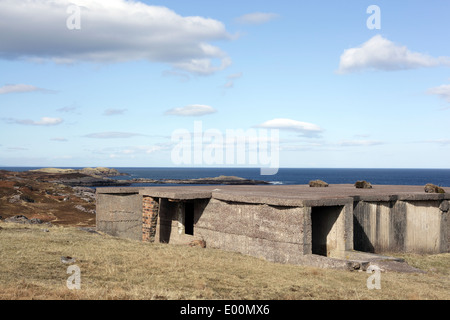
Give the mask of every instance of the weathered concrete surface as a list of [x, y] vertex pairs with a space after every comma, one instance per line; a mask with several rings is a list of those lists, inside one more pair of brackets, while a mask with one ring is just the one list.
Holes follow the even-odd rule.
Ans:
[[[308, 206], [335, 205], [345, 204], [347, 198], [351, 198], [357, 201], [361, 200], [368, 201], [385, 201], [408, 200], [412, 201], [423, 200], [450, 200], [450, 188], [444, 188], [447, 192], [443, 194], [429, 194], [424, 192], [423, 186], [400, 186], [374, 185], [372, 189], [357, 189], [354, 185], [346, 184], [337, 184], [324, 188], [311, 188], [307, 185], [293, 185], [229, 186], [186, 186], [164, 187], [154, 187], [142, 188], [141, 193], [148, 196], [176, 199], [214, 198], [229, 201], [251, 203], [262, 203], [281, 206]], [[103, 189], [115, 189], [113, 188], [100, 188]]]
[[[160, 204], [156, 237], [159, 242], [186, 244], [195, 239], [206, 240], [206, 246], [239, 252], [277, 262], [299, 264], [314, 260], [319, 264], [327, 264], [331, 257], [336, 265], [348, 267], [349, 261], [341, 258], [341, 253], [354, 250], [372, 252], [424, 252], [429, 253], [450, 252], [450, 238], [449, 211], [450, 189], [445, 187], [446, 193], [438, 194], [425, 193], [423, 186], [383, 186], [375, 185], [370, 189], [359, 189], [352, 185], [330, 185], [326, 188], [311, 188], [307, 185], [299, 186], [252, 186], [191, 186], [132, 188], [97, 188], [98, 203], [97, 216], [98, 229], [117, 235], [140, 240], [141, 234], [142, 197], [148, 196], [159, 199]], [[193, 220], [188, 222], [185, 209], [190, 202], [193, 207]], [[185, 232], [190, 227], [190, 233]], [[357, 265], [359, 260], [353, 260]]]
[[97, 229], [108, 233], [114, 236], [137, 240], [141, 240], [142, 232], [142, 196], [138, 193], [140, 189], [134, 188], [104, 188], [108, 190], [97, 190], [97, 210], [96, 219]]
[[264, 258], [270, 261], [281, 262], [294, 262], [299, 255], [311, 252], [310, 241], [311, 233], [309, 224], [305, 224], [305, 216], [310, 214], [308, 208], [298, 207], [276, 207], [263, 204], [231, 203], [215, 199], [211, 199], [205, 208], [201, 217], [195, 226], [196, 234], [206, 240], [208, 247], [213, 247], [235, 251], [245, 254]]
[[449, 235], [450, 229], [449, 220], [449, 213], [441, 210], [439, 205], [444, 201], [434, 200], [427, 201], [419, 200], [417, 201], [405, 201], [373, 202], [361, 201], [355, 202], [353, 213], [354, 217], [354, 235], [355, 249], [370, 252], [402, 252], [431, 253], [450, 252], [449, 244], [450, 240]]

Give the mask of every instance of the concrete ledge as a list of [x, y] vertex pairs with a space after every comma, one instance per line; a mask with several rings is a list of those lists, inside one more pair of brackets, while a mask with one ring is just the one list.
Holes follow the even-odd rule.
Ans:
[[103, 187], [99, 188], [96, 188], [96, 193], [101, 194], [138, 194], [142, 187]]
[[212, 195], [211, 191], [205, 190], [196, 190], [189, 187], [179, 188], [173, 188], [167, 187], [169, 188], [148, 188], [142, 189], [139, 193], [143, 196], [149, 196], [155, 198], [163, 198], [175, 200], [186, 200], [205, 199], [209, 199]]
[[225, 201], [268, 204], [278, 206], [318, 206], [345, 205], [350, 198], [354, 201], [415, 201], [438, 200], [450, 200], [450, 188], [444, 188], [447, 193], [441, 194], [424, 193], [424, 186], [408, 186], [376, 185], [371, 189], [358, 189], [348, 184], [338, 184], [323, 188], [312, 188], [307, 185], [239, 185], [235, 186], [223, 185], [201, 186], [178, 186], [156, 187], [111, 187], [97, 188], [97, 193], [101, 194], [140, 193], [141, 195], [162, 198], [185, 200], [203, 199], [214, 198]]

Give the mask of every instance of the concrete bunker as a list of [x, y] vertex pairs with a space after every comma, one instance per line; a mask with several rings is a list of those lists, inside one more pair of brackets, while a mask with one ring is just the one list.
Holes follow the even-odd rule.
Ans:
[[312, 190], [307, 186], [219, 186], [203, 186], [124, 188], [97, 188], [97, 229], [114, 235], [148, 242], [167, 243], [184, 245], [197, 241], [205, 241], [207, 247], [231, 251], [262, 258], [272, 262], [329, 266], [331, 260], [336, 265], [346, 267], [350, 258], [359, 262], [377, 258], [380, 252], [412, 252], [431, 253], [450, 252], [450, 229], [449, 194], [425, 194], [422, 187], [404, 186], [376, 186], [372, 189], [357, 189], [349, 185], [332, 185], [322, 190]]

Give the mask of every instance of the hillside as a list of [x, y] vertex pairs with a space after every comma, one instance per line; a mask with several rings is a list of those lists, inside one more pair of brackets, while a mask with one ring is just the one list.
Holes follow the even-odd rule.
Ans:
[[[95, 226], [95, 194], [93, 189], [84, 187], [72, 187], [61, 182], [62, 175], [56, 174], [51, 174], [39, 172], [13, 172], [0, 170], [0, 219], [4, 219], [19, 215], [25, 216], [29, 219], [39, 219], [43, 222], [50, 222], [54, 224], [66, 225]], [[86, 176], [76, 173], [63, 174], [65, 178], [82, 178]]]

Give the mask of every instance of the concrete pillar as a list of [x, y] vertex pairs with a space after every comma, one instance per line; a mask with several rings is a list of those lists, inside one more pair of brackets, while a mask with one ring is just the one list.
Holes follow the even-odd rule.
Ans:
[[178, 234], [181, 235], [185, 234], [185, 221], [184, 206], [182, 202], [177, 202], [177, 210], [178, 228]]
[[147, 242], [154, 242], [155, 240], [156, 229], [159, 212], [159, 199], [145, 196], [143, 198], [143, 203], [142, 226], [142, 241]]

